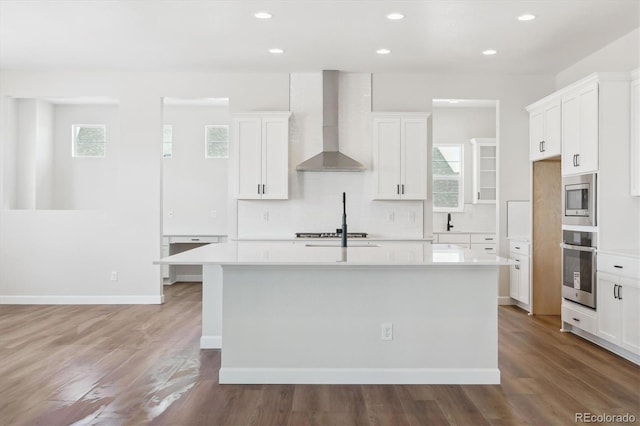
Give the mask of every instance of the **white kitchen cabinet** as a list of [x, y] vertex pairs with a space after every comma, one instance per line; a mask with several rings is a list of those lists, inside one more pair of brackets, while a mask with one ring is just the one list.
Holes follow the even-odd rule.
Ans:
[[495, 138], [475, 138], [470, 140], [473, 147], [473, 187], [474, 191], [473, 204], [480, 204], [495, 203], [497, 195], [497, 148]]
[[562, 96], [562, 115], [561, 120], [562, 136], [562, 171], [563, 175], [577, 174], [598, 171], [599, 115], [599, 101], [598, 82], [596, 79], [569, 91]]
[[254, 113], [238, 114], [233, 117], [233, 134], [235, 162], [236, 192], [236, 199], [288, 199], [288, 166], [289, 112], [265, 112], [263, 113]]
[[470, 249], [490, 254], [497, 254], [497, 243], [496, 245], [497, 238], [496, 234], [477, 234], [473, 233], [475, 234], [470, 234]]
[[561, 103], [560, 98], [555, 97], [551, 99], [545, 99], [540, 106], [538, 103], [535, 107], [527, 108], [530, 112], [529, 125], [530, 157], [531, 162], [561, 155], [561, 137], [562, 133], [561, 124]]
[[527, 306], [530, 306], [530, 268], [529, 245], [528, 241], [512, 240], [510, 243], [510, 259], [514, 260], [516, 264], [510, 266], [510, 297]]
[[465, 248], [471, 248], [470, 234], [466, 233], [439, 233], [434, 235], [438, 236], [437, 237], [437, 242], [441, 244], [450, 244]]
[[597, 279], [597, 305], [598, 317], [597, 336], [635, 354], [640, 355], [640, 281], [637, 274], [640, 262], [638, 259], [616, 256], [601, 255], [602, 261], [598, 268]]
[[381, 200], [424, 200], [427, 196], [427, 130], [429, 114], [421, 113], [380, 113], [373, 116], [373, 145], [374, 199]]
[[631, 177], [630, 188], [630, 192], [632, 196], [640, 196], [640, 79], [638, 79], [637, 70], [636, 71], [635, 79], [631, 83], [631, 89], [630, 93], [631, 99], [630, 105], [631, 109], [631, 113], [630, 115], [631, 121], [630, 125], [631, 129], [630, 142], [631, 144], [630, 148], [631, 168], [630, 173]]

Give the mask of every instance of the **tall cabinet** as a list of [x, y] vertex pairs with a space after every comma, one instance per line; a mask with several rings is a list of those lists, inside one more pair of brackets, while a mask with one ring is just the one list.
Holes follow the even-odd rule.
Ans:
[[593, 80], [579, 86], [566, 93], [562, 98], [562, 165], [563, 175], [579, 174], [597, 171], [599, 166], [598, 162], [599, 130], [599, 81]]
[[236, 199], [288, 199], [288, 168], [289, 112], [258, 112], [233, 115], [232, 125], [235, 159]]
[[556, 95], [541, 101], [527, 108], [530, 114], [529, 125], [530, 161], [536, 161], [561, 155], [561, 100]]
[[378, 113], [373, 116], [373, 149], [374, 199], [383, 200], [424, 200], [427, 196], [427, 164], [428, 158], [427, 139], [428, 121], [429, 113]]

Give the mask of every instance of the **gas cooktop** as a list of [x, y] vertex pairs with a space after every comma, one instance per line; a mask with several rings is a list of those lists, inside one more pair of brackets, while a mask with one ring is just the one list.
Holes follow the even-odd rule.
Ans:
[[[325, 233], [306, 232], [296, 233], [296, 238], [341, 238], [341, 232], [337, 232], [342, 230], [336, 230], [336, 232], [324, 232]], [[364, 233], [356, 232], [358, 233], [347, 232], [347, 238], [366, 238], [368, 234]]]

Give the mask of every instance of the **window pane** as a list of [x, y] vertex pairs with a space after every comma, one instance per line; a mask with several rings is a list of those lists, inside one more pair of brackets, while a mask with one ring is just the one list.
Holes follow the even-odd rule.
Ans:
[[454, 208], [459, 207], [458, 203], [459, 199], [459, 181], [457, 180], [434, 179], [433, 184], [433, 193], [434, 207], [447, 208]]
[[228, 158], [228, 126], [224, 125], [210, 125], [206, 127], [206, 158]]
[[458, 146], [433, 146], [433, 158], [432, 162], [433, 170], [433, 175], [459, 175], [461, 170], [461, 148]]
[[73, 143], [73, 148], [72, 155], [75, 157], [105, 157], [106, 133], [106, 126], [102, 125], [72, 125]]

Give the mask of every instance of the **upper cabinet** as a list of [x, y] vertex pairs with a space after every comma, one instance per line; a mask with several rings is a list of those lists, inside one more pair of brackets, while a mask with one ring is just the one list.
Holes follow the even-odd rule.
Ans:
[[233, 116], [232, 126], [235, 157], [236, 199], [288, 199], [288, 168], [289, 112], [265, 112], [263, 113], [254, 113], [238, 114]]
[[374, 183], [374, 199], [383, 200], [423, 200], [427, 198], [427, 130], [429, 113], [380, 113], [373, 116], [373, 161]]
[[630, 174], [631, 175], [630, 190], [632, 196], [640, 196], [640, 81], [636, 70], [633, 81], [631, 83], [631, 90], [630, 94], [631, 98], [630, 107], [631, 105], [631, 121], [630, 125], [631, 129], [630, 142], [631, 142], [630, 151], [631, 162], [630, 167], [631, 167]]
[[556, 97], [545, 101], [540, 105], [528, 109], [530, 113], [529, 129], [530, 151], [530, 160], [535, 161], [557, 156], [561, 155], [561, 99]]
[[490, 203], [495, 203], [497, 195], [497, 151], [496, 140], [493, 138], [475, 138], [470, 140], [473, 147], [473, 188], [474, 186], [473, 201], [474, 204]]
[[599, 115], [599, 104], [598, 81], [593, 81], [575, 88], [562, 96], [562, 171], [563, 175], [578, 174], [598, 171]]

